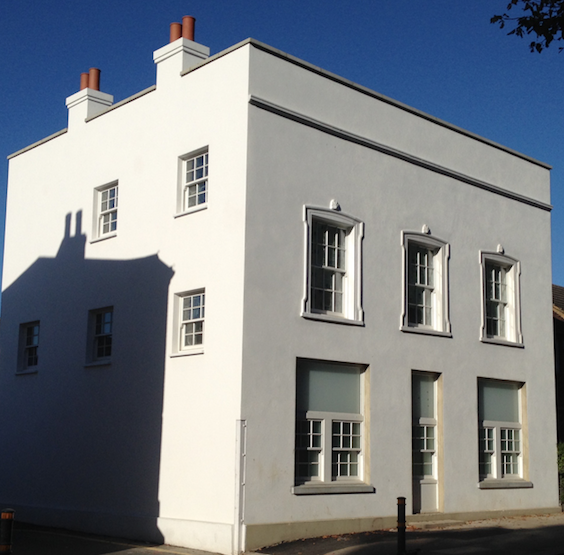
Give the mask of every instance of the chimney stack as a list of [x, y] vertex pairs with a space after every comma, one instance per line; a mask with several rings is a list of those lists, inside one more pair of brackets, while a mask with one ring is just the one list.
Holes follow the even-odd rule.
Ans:
[[191, 16], [184, 16], [182, 19], [182, 24], [175, 22], [170, 24], [170, 43], [154, 52], [153, 57], [154, 61], [157, 65], [157, 88], [161, 87], [164, 83], [174, 80], [183, 72], [199, 64], [209, 57], [211, 49], [195, 42], [194, 43], [195, 25], [195, 18]]
[[104, 111], [113, 104], [113, 96], [100, 91], [100, 69], [91, 67], [88, 73], [81, 73], [80, 78], [80, 91], [66, 99], [66, 103], [69, 113], [69, 118], [68, 125], [69, 129], [74, 128], [75, 126], [85, 122], [85, 120], [98, 114]]

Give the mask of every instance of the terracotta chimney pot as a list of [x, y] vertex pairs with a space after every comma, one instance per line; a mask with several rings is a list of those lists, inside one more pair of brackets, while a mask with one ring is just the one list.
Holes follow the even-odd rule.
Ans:
[[100, 90], [100, 69], [96, 68], [90, 68], [89, 73], [88, 88], [98, 91]]
[[182, 34], [182, 26], [179, 22], [175, 22], [170, 24], [170, 40], [169, 42], [171, 43], [181, 38]]
[[195, 23], [195, 18], [191, 16], [184, 16], [182, 19], [182, 37], [192, 41], [194, 41]]
[[82, 90], [88, 87], [89, 77], [89, 73], [83, 72], [80, 76], [80, 90]]

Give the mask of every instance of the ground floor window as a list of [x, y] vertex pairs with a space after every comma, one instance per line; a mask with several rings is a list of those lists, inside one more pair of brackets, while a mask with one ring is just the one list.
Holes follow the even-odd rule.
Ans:
[[300, 359], [297, 365], [297, 404], [296, 427], [295, 470], [296, 484], [319, 483], [333, 483], [362, 480], [363, 472], [363, 459], [364, 427], [362, 392], [362, 381], [365, 367], [359, 365]]
[[479, 411], [479, 471], [481, 480], [522, 478], [522, 432], [520, 399], [522, 384], [507, 381], [480, 379], [478, 383]]

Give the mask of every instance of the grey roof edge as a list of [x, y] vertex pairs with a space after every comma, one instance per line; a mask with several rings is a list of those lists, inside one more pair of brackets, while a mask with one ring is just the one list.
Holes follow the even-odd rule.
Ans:
[[503, 151], [546, 169], [551, 170], [552, 166], [522, 153], [473, 133], [455, 125], [379, 93], [310, 63], [279, 50], [257, 40], [250, 38], [234, 46], [233, 49], [243, 46], [248, 43], [257, 48], [317, 74], [386, 103], [448, 129]]
[[156, 85], [151, 85], [145, 89], [131, 96], [124, 99], [109, 107], [105, 110], [97, 114], [85, 119], [86, 123], [87, 122], [91, 121], [109, 112], [133, 101], [147, 94], [156, 90]]
[[69, 130], [65, 128], [55, 133], [21, 149], [7, 156], [7, 159], [10, 160], [15, 157], [21, 154], [38, 146], [58, 137], [64, 134]]
[[[88, 122], [101, 116], [111, 111], [135, 100], [155, 90], [157, 85], [153, 85], [135, 94], [120, 101], [97, 114], [86, 119], [85, 121]], [[41, 145], [67, 132], [68, 128], [64, 129], [25, 147], [9, 155], [7, 158], [9, 160], [36, 147]]]
[[[457, 126], [393, 99], [315, 65], [300, 59], [252, 38], [248, 38], [210, 57], [199, 64], [182, 72], [182, 77], [220, 58], [249, 44], [267, 53], [285, 60], [345, 86], [441, 126], [517, 157], [551, 171], [552, 166]], [[100, 113], [88, 119], [89, 121], [132, 101], [156, 89], [155, 84], [119, 102]], [[19, 150], [8, 156], [8, 160], [59, 136], [68, 130], [64, 129], [58, 132]]]

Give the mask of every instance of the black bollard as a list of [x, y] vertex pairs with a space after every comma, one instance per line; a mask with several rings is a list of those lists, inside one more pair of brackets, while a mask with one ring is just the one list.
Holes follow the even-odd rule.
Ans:
[[397, 524], [398, 536], [398, 555], [406, 555], [406, 518], [405, 505], [406, 497], [397, 497], [398, 513], [398, 520]]

